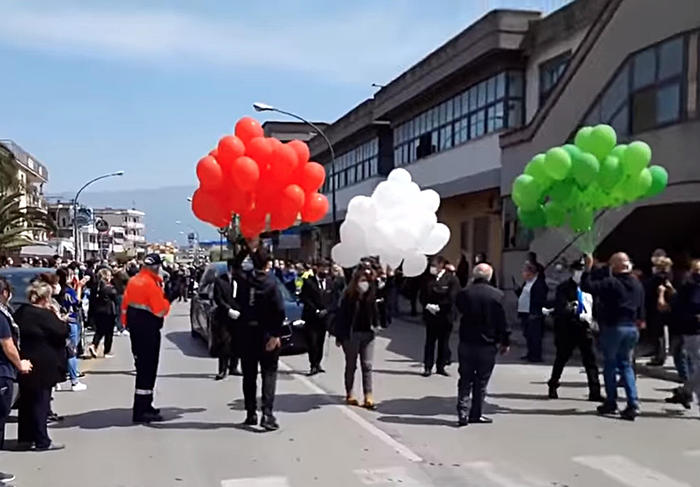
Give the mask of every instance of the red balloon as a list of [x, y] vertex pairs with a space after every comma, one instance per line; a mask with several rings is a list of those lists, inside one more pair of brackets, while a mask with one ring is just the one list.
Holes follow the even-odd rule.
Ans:
[[326, 176], [324, 167], [320, 164], [316, 162], [310, 162], [301, 166], [299, 183], [303, 190], [308, 193], [317, 191], [323, 184]]
[[260, 177], [259, 167], [255, 161], [249, 157], [245, 156], [241, 156], [234, 161], [230, 169], [230, 174], [231, 180], [236, 187], [244, 191], [249, 191], [254, 189]]
[[265, 224], [266, 214], [256, 207], [255, 209], [245, 214], [241, 215], [240, 222], [240, 230], [244, 237], [251, 238], [258, 236], [265, 228]]
[[273, 145], [268, 138], [261, 137], [256, 137], [249, 141], [246, 146], [246, 155], [256, 161], [261, 169], [268, 167], [273, 151]]
[[213, 148], [209, 153], [209, 155], [215, 158], [218, 158], [219, 152], [218, 153], [218, 148]]
[[270, 177], [275, 181], [282, 183], [289, 183], [294, 172], [298, 165], [298, 160], [295, 151], [288, 145], [282, 144], [276, 148], [270, 163], [271, 172]]
[[216, 149], [217, 153], [217, 159], [219, 163], [224, 171], [224, 178], [230, 173], [230, 169], [236, 159], [244, 155], [245, 151], [245, 146], [239, 138], [233, 135], [228, 135], [221, 138]]
[[298, 160], [300, 164], [304, 164], [308, 162], [310, 157], [310, 152], [308, 146], [305, 142], [294, 139], [286, 144], [293, 149], [297, 155]]
[[218, 226], [226, 226], [230, 220], [230, 212], [223, 207], [220, 197], [215, 193], [209, 192], [199, 187], [194, 193], [192, 197], [192, 211], [197, 218], [208, 223]]
[[281, 195], [280, 207], [278, 209], [283, 212], [292, 213], [298, 213], [304, 205], [305, 199], [305, 194], [303, 189], [299, 186], [295, 184], [291, 184], [283, 189]]
[[253, 193], [241, 191], [234, 189], [229, 189], [225, 196], [225, 207], [234, 213], [241, 215], [250, 212], [254, 206]]
[[248, 144], [250, 140], [256, 137], [264, 137], [264, 130], [258, 121], [250, 117], [243, 117], [236, 123], [234, 132], [236, 136], [242, 140], [244, 144]]
[[198, 161], [196, 168], [196, 173], [199, 180], [201, 188], [214, 191], [221, 187], [223, 182], [223, 178], [222, 169], [214, 157], [210, 156], [206, 156]]
[[310, 222], [312, 223], [320, 220], [327, 213], [329, 206], [328, 200], [323, 194], [317, 193], [312, 193], [307, 195], [305, 203], [301, 213], [303, 221]]
[[283, 230], [293, 226], [297, 218], [298, 212], [288, 211], [284, 209], [279, 209], [271, 213], [270, 214], [270, 226], [271, 230]]
[[266, 185], [259, 185], [259, 186], [255, 195], [255, 202], [256, 208], [260, 208], [264, 212], [268, 213], [275, 209], [279, 208], [281, 205], [281, 199], [282, 193], [279, 187], [268, 184]]

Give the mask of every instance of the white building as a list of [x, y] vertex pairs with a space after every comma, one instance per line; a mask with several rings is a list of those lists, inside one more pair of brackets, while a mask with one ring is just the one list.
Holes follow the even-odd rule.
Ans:
[[135, 251], [145, 247], [146, 241], [145, 233], [144, 212], [136, 209], [116, 209], [107, 207], [94, 209], [95, 217], [104, 219], [110, 226], [115, 246], [122, 246], [122, 251], [126, 252]]

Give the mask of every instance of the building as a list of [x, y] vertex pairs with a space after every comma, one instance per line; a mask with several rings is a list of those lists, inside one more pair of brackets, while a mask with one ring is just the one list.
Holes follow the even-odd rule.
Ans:
[[143, 251], [146, 247], [145, 224], [145, 212], [134, 209], [115, 209], [107, 207], [94, 209], [95, 217], [105, 220], [110, 225], [110, 235], [105, 240], [105, 246], [115, 245], [123, 250], [120, 251], [135, 255], [139, 251]]
[[[262, 124], [265, 137], [272, 137], [276, 138], [282, 142], [288, 142], [292, 140], [300, 140], [306, 142], [317, 134], [312, 127], [302, 122], [278, 121], [267, 121]], [[329, 125], [324, 122], [313, 122], [319, 129], [324, 130]]]

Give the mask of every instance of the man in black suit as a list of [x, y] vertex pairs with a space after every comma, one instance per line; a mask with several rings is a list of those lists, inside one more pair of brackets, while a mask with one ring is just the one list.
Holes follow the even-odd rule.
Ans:
[[328, 277], [328, 265], [323, 264], [318, 266], [313, 266], [311, 274], [303, 283], [300, 295], [300, 299], [303, 305], [302, 319], [305, 323], [304, 329], [306, 334], [309, 352], [310, 376], [326, 371], [321, 366], [323, 350], [327, 328], [327, 319], [333, 295], [333, 281]]
[[[504, 355], [508, 350], [510, 343], [508, 329], [503, 306], [503, 292], [490, 285], [489, 282], [493, 275], [493, 267], [481, 262], [473, 270], [473, 283], [459, 293], [456, 299], [456, 306], [461, 314], [459, 357], [458, 401], [457, 406], [459, 426], [465, 426], [470, 423], [492, 423], [491, 419], [482, 415], [482, 409], [488, 383], [494, 367], [497, 351]], [[471, 393], [471, 410], [468, 406]]]
[[543, 309], [547, 303], [548, 287], [545, 280], [544, 267], [536, 261], [529, 260], [523, 265], [522, 275], [524, 282], [522, 286], [515, 291], [518, 297], [517, 312], [522, 324], [523, 330], [527, 345], [527, 353], [522, 359], [529, 362], [538, 363], [542, 362], [542, 343], [544, 328], [544, 320]]
[[236, 321], [240, 316], [240, 306], [236, 300], [238, 292], [238, 285], [233, 275], [233, 260], [229, 260], [227, 273], [217, 277], [214, 283], [214, 300], [216, 307], [213, 318], [213, 340], [214, 346], [212, 351], [218, 358], [218, 373], [214, 380], [223, 380], [229, 372], [233, 375], [241, 375], [238, 368], [239, 355], [236, 340]]
[[430, 376], [435, 363], [435, 346], [437, 342], [437, 373], [446, 376], [450, 376], [445, 368], [449, 360], [449, 340], [454, 318], [454, 307], [456, 296], [460, 288], [459, 282], [454, 273], [445, 268], [449, 263], [444, 257], [436, 256], [430, 266], [430, 274], [421, 293], [421, 299], [424, 309], [423, 313], [426, 329], [426, 338], [424, 350], [424, 377]]

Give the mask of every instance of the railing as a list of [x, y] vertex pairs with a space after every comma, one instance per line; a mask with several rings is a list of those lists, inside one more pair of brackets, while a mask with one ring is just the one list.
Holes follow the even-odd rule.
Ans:
[[21, 166], [43, 180], [48, 181], [49, 174], [47, 168], [12, 140], [2, 139], [0, 143], [10, 151]]

